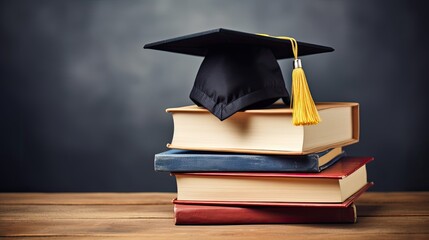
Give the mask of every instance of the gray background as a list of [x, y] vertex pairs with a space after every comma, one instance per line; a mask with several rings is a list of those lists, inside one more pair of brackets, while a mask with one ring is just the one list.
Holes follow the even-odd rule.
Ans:
[[[424, 3], [412, 1], [220, 1], [0, 1], [0, 42], [0, 191], [175, 191], [174, 178], [165, 173], [153, 172], [153, 154], [166, 150], [165, 144], [171, 140], [173, 127], [171, 117], [164, 112], [164, 108], [191, 104], [188, 95], [202, 58], [141, 49], [145, 43], [221, 27], [250, 32], [292, 36], [300, 40], [334, 47], [336, 52], [302, 58], [314, 99], [318, 101], [355, 101], [361, 103], [361, 142], [346, 149], [350, 155], [372, 155], [377, 159], [368, 166], [369, 179], [376, 182], [375, 191], [429, 190], [427, 149], [428, 119], [427, 89], [428, 53]], [[290, 86], [291, 60], [280, 61], [287, 86]]]

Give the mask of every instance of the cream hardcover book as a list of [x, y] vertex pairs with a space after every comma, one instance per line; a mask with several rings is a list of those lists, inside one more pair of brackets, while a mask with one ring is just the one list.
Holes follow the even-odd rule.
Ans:
[[263, 154], [307, 154], [352, 144], [359, 141], [359, 103], [334, 102], [318, 103], [316, 105], [322, 120], [318, 125], [296, 126], [292, 124], [292, 109], [279, 104], [265, 109], [255, 109], [239, 112], [222, 122], [205, 109], [194, 105], [176, 108], [170, 108], [165, 111], [172, 113], [174, 124], [174, 132], [171, 144], [166, 145], [170, 148], [192, 150], [198, 150]]

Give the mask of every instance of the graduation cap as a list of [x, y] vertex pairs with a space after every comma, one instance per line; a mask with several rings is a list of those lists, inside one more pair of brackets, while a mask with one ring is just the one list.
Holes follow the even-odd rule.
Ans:
[[[143, 48], [204, 57], [196, 77], [190, 96], [191, 100], [198, 105], [204, 107], [221, 120], [226, 119], [238, 111], [269, 106], [280, 98], [287, 104], [293, 103], [293, 121], [295, 125], [303, 125], [316, 124], [321, 121], [310, 93], [298, 54], [298, 47], [300, 56], [334, 51], [333, 48], [302, 42], [298, 42], [294, 39], [289, 37], [276, 37], [263, 34], [257, 34], [247, 33], [220, 28], [212, 30], [147, 44]], [[285, 86], [283, 77], [277, 59], [294, 58], [294, 68], [292, 76], [292, 100]]]

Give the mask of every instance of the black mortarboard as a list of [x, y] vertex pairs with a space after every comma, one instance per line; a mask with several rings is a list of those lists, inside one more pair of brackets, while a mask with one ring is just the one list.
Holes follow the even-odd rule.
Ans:
[[190, 96], [191, 100], [197, 104], [206, 108], [220, 119], [224, 120], [238, 111], [251, 108], [268, 106], [280, 98], [289, 105], [289, 96], [277, 60], [286, 58], [297, 57], [297, 47], [299, 47], [299, 56], [333, 51], [333, 48], [301, 42], [296, 42], [293, 38], [281, 37], [272, 37], [267, 35], [247, 33], [220, 28], [213, 30], [184, 36], [157, 42], [146, 44], [144, 48], [205, 57], [197, 74]]

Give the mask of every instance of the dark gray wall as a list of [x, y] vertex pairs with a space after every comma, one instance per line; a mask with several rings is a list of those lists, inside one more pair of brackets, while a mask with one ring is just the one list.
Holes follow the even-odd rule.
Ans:
[[[192, 103], [187, 98], [201, 60], [200, 58], [141, 49], [144, 43], [220, 27], [252, 32], [294, 36], [300, 40], [332, 46], [337, 50], [333, 53], [302, 58], [314, 97], [318, 101], [355, 101], [361, 104], [361, 143], [346, 148], [350, 155], [373, 155], [377, 160], [369, 165], [369, 179], [376, 182], [375, 191], [429, 190], [427, 149], [428, 119], [427, 89], [428, 53], [424, 4], [413, 1], [232, 1], [107, 1], [0, 1], [0, 74], [0, 191], [175, 191], [174, 179], [167, 174], [155, 173], [153, 169], [153, 155], [164, 150], [172, 135], [172, 121], [164, 108]], [[288, 86], [290, 82], [291, 61], [283, 60], [281, 64]]]

